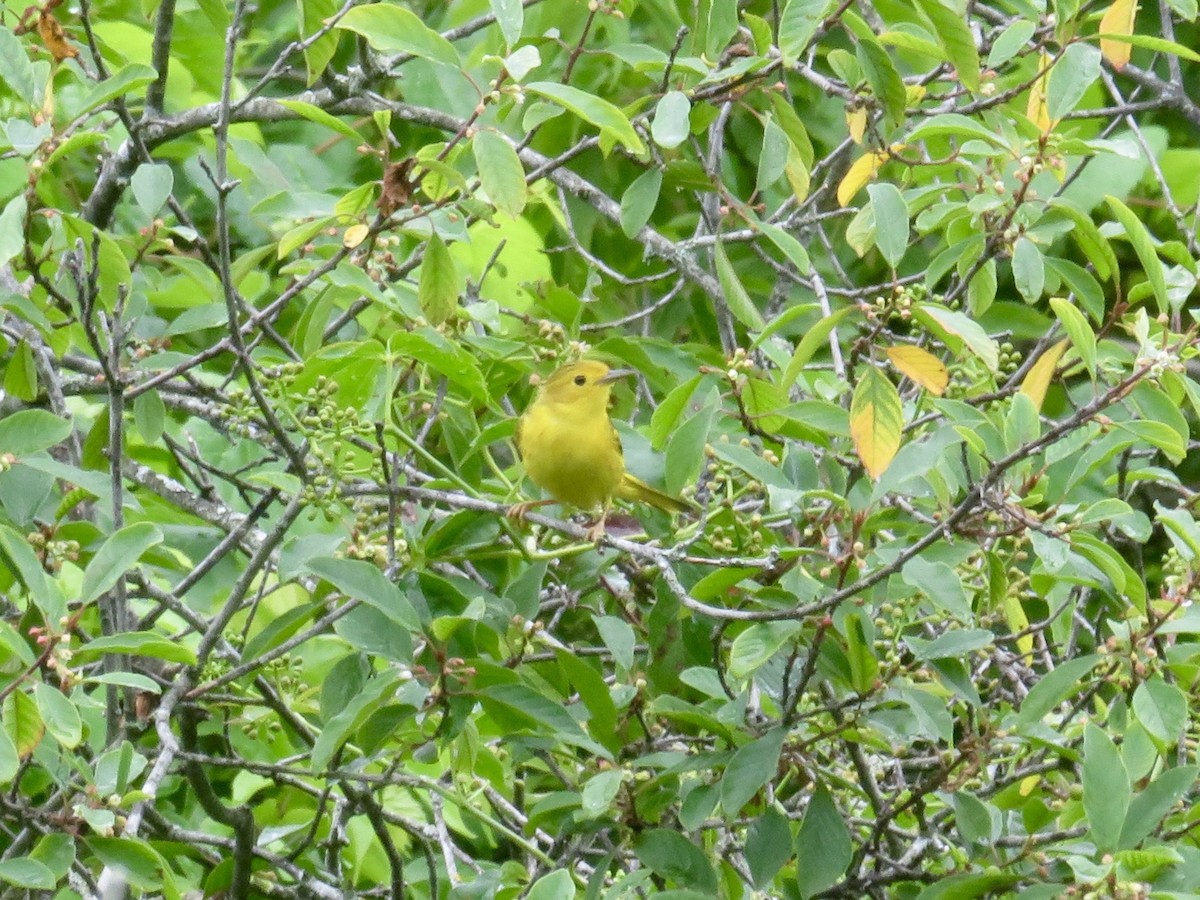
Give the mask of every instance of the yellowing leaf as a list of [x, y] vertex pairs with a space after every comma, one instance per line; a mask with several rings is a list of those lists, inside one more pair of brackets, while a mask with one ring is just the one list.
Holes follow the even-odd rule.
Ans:
[[1050, 383], [1055, 373], [1057, 365], [1069, 343], [1068, 339], [1063, 339], [1045, 351], [1037, 360], [1026, 374], [1021, 385], [1020, 391], [1030, 398], [1036, 408], [1040, 411], [1043, 402]]
[[887, 348], [886, 352], [893, 365], [903, 374], [922, 387], [939, 396], [943, 394], [949, 382], [949, 374], [943, 362], [935, 356], [922, 348], [908, 345], [897, 345]]
[[370, 229], [368, 225], [364, 223], [358, 223], [347, 228], [343, 236], [343, 246], [348, 249], [353, 249], [360, 245], [365, 239], [369, 233]]
[[846, 115], [846, 120], [849, 134], [854, 143], [861, 144], [864, 136], [868, 118], [866, 107], [861, 107], [855, 109], [847, 108]]
[[[1104, 14], [1100, 24], [1100, 33], [1129, 36], [1133, 34], [1138, 0], [1115, 0]], [[1129, 62], [1132, 51], [1132, 45], [1124, 42], [1108, 40], [1102, 37], [1100, 43], [1102, 55], [1118, 72]]]
[[881, 371], [873, 367], [868, 369], [856, 388], [851, 402], [850, 429], [857, 454], [872, 478], [877, 479], [883, 474], [899, 450], [903, 420], [901, 401], [895, 387]]
[[810, 182], [810, 174], [801, 154], [794, 145], [790, 145], [784, 172], [787, 180], [797, 201], [802, 203], [808, 197]]
[[846, 207], [850, 201], [876, 174], [888, 158], [888, 153], [883, 151], [874, 151], [864, 155], [853, 163], [839, 184], [837, 190], [837, 198], [839, 206]]
[[1023, 633], [1028, 630], [1029, 622], [1019, 597], [1010, 594], [1006, 594], [1003, 603], [1004, 613], [1010, 632], [1021, 634], [1016, 640], [1017, 649], [1024, 655], [1030, 655], [1033, 651], [1033, 634]]
[[1046, 94], [1046, 87], [1050, 60], [1048, 54], [1042, 53], [1039, 62], [1039, 67], [1042, 73], [1032, 84], [1027, 104], [1026, 115], [1043, 133], [1047, 133], [1054, 127], [1049, 115]]

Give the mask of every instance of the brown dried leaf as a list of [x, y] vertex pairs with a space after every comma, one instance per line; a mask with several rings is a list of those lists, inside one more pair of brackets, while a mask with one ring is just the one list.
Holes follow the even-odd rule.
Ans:
[[398, 209], [408, 205], [418, 183], [410, 176], [417, 161], [411, 156], [399, 162], [390, 164], [383, 175], [381, 186], [381, 193], [377, 206], [386, 217]]
[[66, 33], [57, 19], [49, 10], [52, 6], [48, 3], [39, 16], [37, 24], [39, 34], [43, 42], [54, 58], [57, 63], [68, 58], [74, 58], [79, 55], [77, 50], [68, 42]]

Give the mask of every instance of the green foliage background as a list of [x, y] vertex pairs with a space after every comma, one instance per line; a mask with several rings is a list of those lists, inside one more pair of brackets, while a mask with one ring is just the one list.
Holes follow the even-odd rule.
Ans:
[[[1196, 896], [1200, 862], [1195, 831], [1200, 538], [1195, 512], [1197, 198], [1200, 193], [1200, 34], [1195, 0], [1144, 4], [987, 2], [453, 0], [442, 4], [173, 0], [32, 6], [0, 5], [0, 693], [0, 878], [9, 889], [65, 897], [156, 895], [604, 898]], [[596, 547], [581, 522], [539, 514], [517, 525], [504, 512], [526, 493], [509, 439], [536, 377], [587, 351], [639, 370], [614, 409], [630, 470], [698, 503], [695, 518], [628, 509]]]

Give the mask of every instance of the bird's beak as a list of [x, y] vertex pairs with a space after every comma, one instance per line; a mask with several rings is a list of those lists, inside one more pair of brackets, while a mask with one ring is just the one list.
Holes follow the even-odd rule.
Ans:
[[598, 384], [611, 384], [623, 378], [633, 376], [637, 374], [635, 370], [624, 368], [622, 369], [612, 369], [598, 380]]

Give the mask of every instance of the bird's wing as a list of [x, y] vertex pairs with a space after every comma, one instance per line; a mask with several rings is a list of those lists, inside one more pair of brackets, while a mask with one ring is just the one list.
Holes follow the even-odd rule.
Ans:
[[623, 464], [623, 449], [618, 431], [617, 430], [610, 420], [610, 426], [612, 441], [614, 447], [619, 457], [621, 457]]
[[522, 448], [522, 438], [524, 421], [525, 417], [523, 415], [517, 419], [514, 435], [514, 442], [517, 452], [519, 458], [523, 458], [524, 454]]

